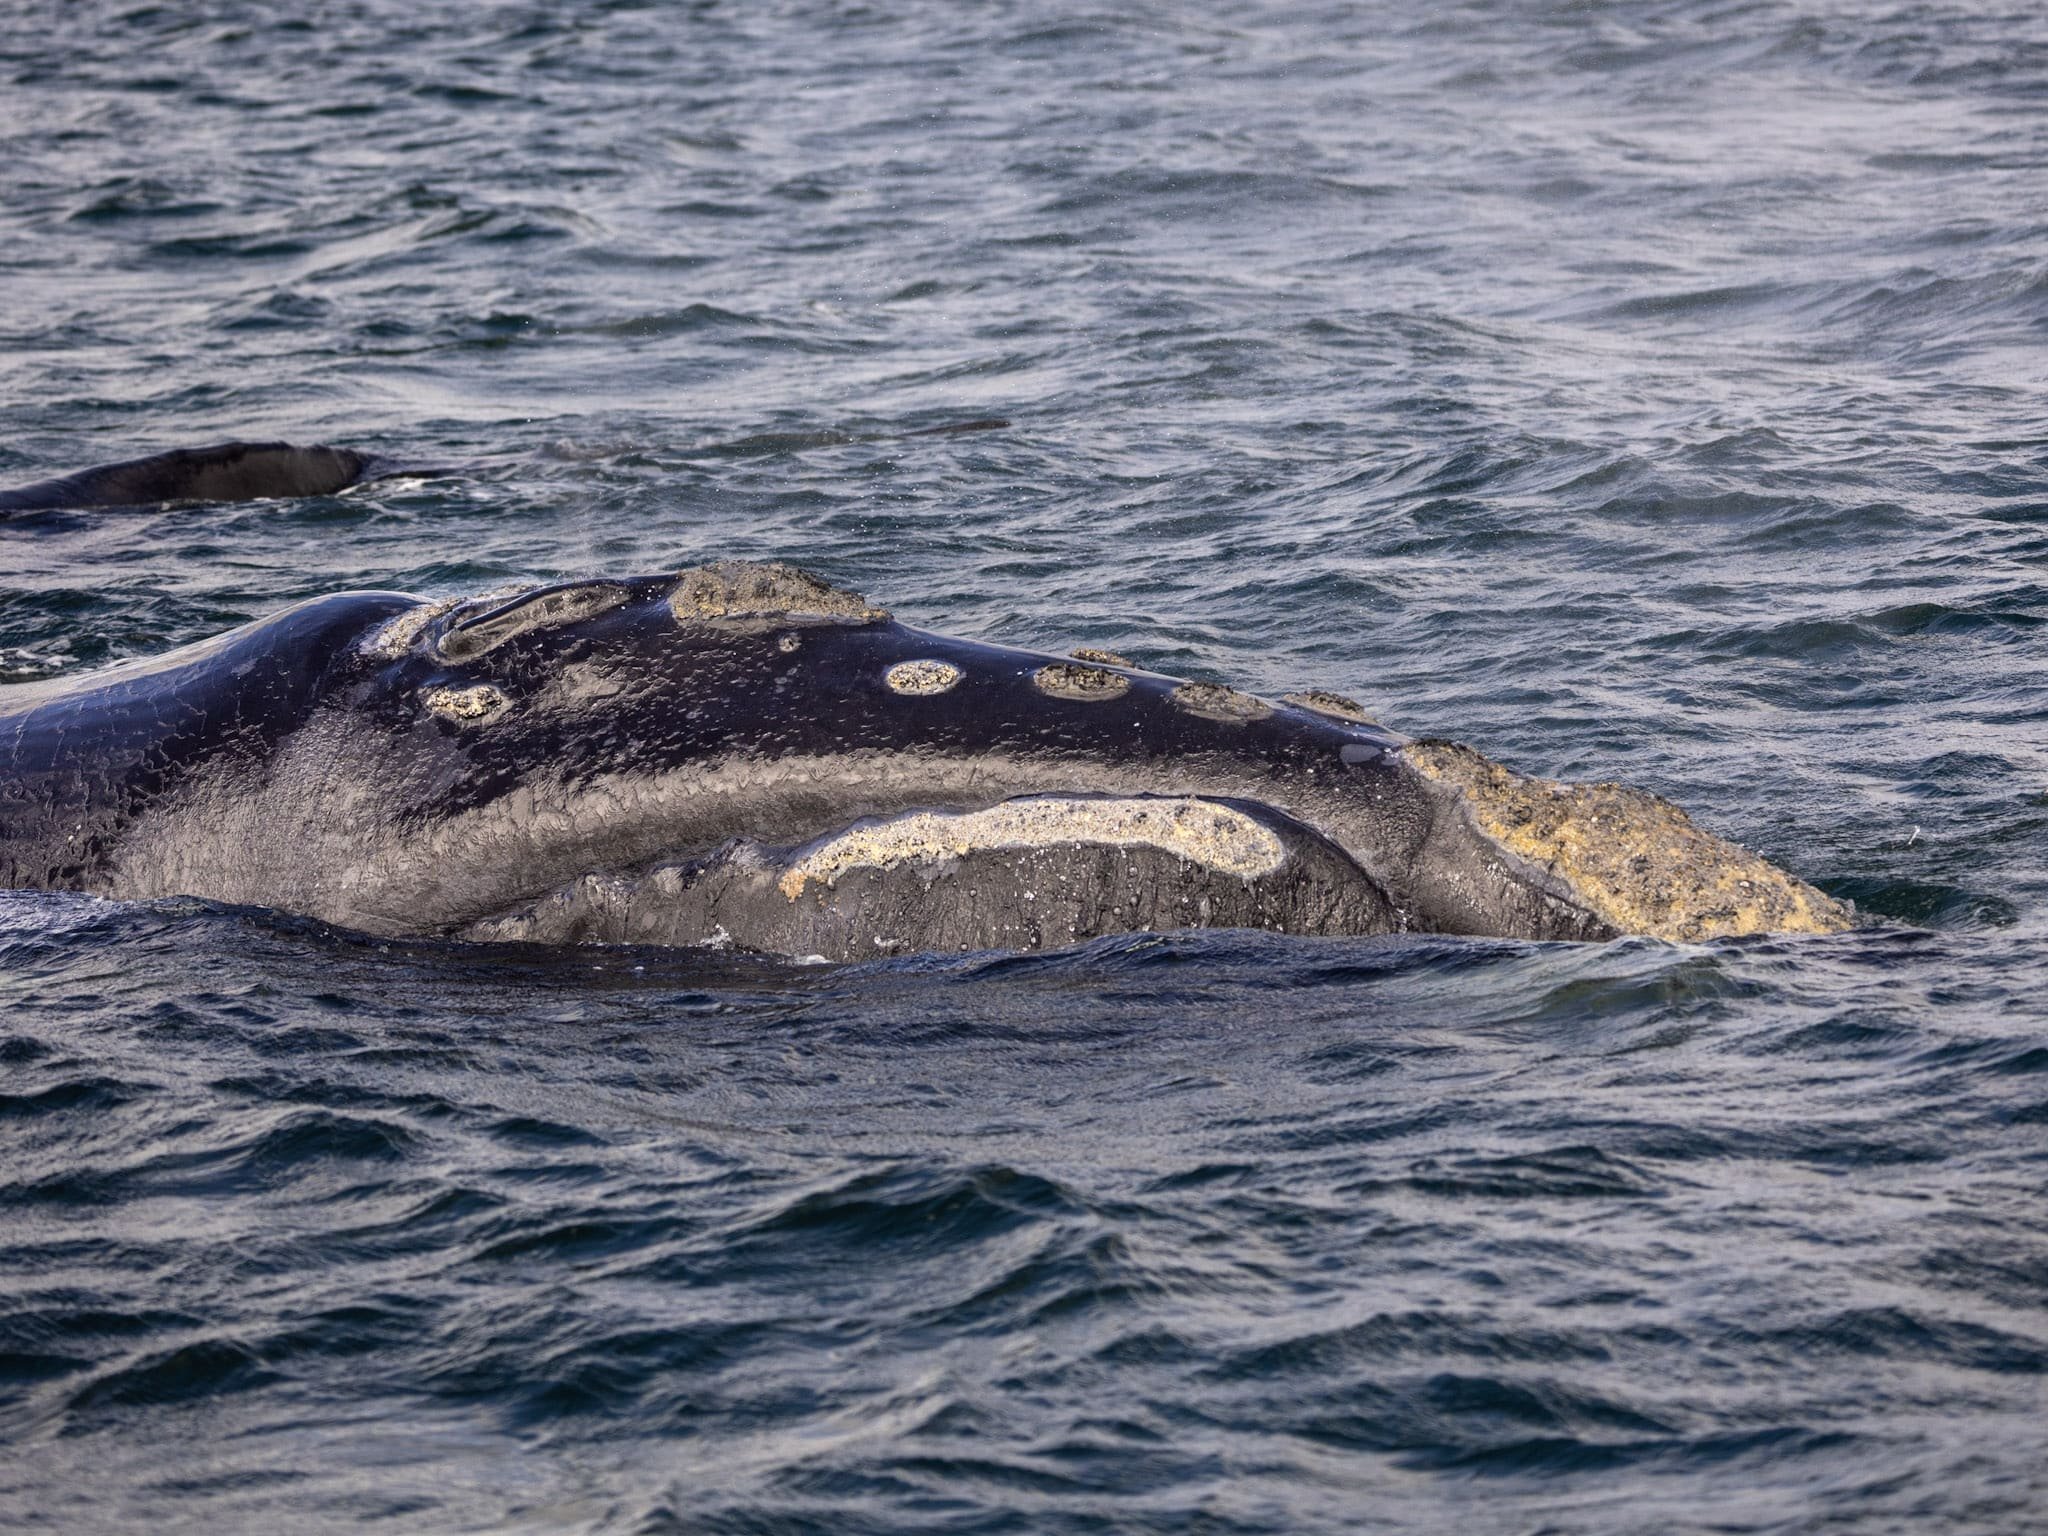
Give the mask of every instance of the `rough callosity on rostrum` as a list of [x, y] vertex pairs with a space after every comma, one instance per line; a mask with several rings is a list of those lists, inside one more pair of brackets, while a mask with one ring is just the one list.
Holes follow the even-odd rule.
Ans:
[[1459, 790], [1474, 827], [1510, 852], [1548, 871], [1570, 889], [1573, 898], [1620, 931], [1678, 942], [1767, 933], [1834, 933], [1853, 926], [1852, 909], [1745, 849], [1697, 828], [1683, 810], [1658, 796], [1612, 783], [1573, 785], [1518, 774], [1460, 744], [1426, 739], [1403, 748], [1400, 755], [1418, 773]]

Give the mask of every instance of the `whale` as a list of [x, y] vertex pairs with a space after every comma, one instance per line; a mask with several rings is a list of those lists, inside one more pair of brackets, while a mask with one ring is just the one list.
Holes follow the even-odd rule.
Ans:
[[[389, 479], [442, 478], [464, 473], [460, 466], [422, 464], [334, 445], [231, 441], [202, 447], [176, 449], [95, 467], [0, 492], [0, 517], [43, 512], [86, 511], [192, 503], [232, 503], [332, 495], [358, 485]], [[742, 457], [801, 451], [805, 449], [996, 431], [1011, 425], [1006, 419], [983, 417], [894, 432], [823, 431], [768, 433], [701, 447], [684, 456]]]
[[827, 578], [786, 564], [720, 561], [679, 572], [561, 581], [438, 600], [379, 590], [318, 596], [201, 643], [91, 673], [0, 690], [0, 885], [132, 900], [184, 896], [295, 913], [376, 936], [470, 943], [700, 945], [838, 962], [929, 952], [1042, 949], [1119, 933], [1236, 927], [1327, 937], [1423, 933], [1594, 943], [1632, 934], [1689, 943], [1750, 934], [1839, 932], [1856, 921], [1850, 906], [1698, 825], [1668, 800], [1617, 784], [1565, 784], [1521, 774], [1455, 741], [1401, 735], [1333, 691], [1262, 697], [1222, 682], [1161, 675], [1099, 648], [1056, 654], [916, 629]]
[[361, 483], [395, 477], [437, 476], [453, 472], [444, 468], [410, 465], [386, 457], [328, 445], [297, 446], [283, 442], [254, 443], [237, 441], [196, 448], [183, 448], [99, 466], [0, 493], [0, 515], [53, 511], [80, 511], [186, 502], [226, 503], [330, 495]]

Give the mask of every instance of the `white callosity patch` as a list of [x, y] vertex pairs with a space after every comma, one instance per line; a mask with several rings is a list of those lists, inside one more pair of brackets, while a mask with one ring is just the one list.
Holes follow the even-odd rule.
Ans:
[[794, 901], [812, 880], [831, 887], [844, 872], [859, 867], [890, 868], [909, 863], [936, 863], [985, 851], [1027, 849], [1064, 844], [1157, 849], [1210, 869], [1250, 880], [1271, 874], [1285, 861], [1285, 846], [1277, 834], [1247, 814], [1218, 802], [1193, 798], [1080, 798], [1049, 796], [1018, 799], [969, 812], [916, 812], [839, 834], [809, 849], [781, 875], [779, 889]]
[[589, 582], [520, 593], [499, 604], [470, 603], [437, 642], [441, 658], [457, 662], [468, 662], [516, 637], [538, 629], [560, 627], [592, 618], [625, 604], [631, 596], [624, 587], [609, 582]]
[[787, 623], [873, 623], [887, 621], [889, 614], [869, 604], [861, 595], [834, 587], [816, 574], [783, 564], [730, 560], [681, 571], [669, 603], [680, 623], [744, 623], [773, 619]]
[[885, 675], [885, 683], [895, 693], [914, 696], [939, 694], [948, 691], [958, 684], [963, 675], [961, 669], [951, 663], [934, 659], [915, 659], [898, 663], [888, 669]]

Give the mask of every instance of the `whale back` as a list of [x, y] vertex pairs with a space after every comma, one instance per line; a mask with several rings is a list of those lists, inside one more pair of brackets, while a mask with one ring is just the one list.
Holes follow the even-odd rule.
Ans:
[[0, 494], [0, 513], [57, 510], [80, 510], [186, 501], [229, 502], [332, 494], [363, 479], [370, 460], [353, 450], [321, 445], [300, 447], [285, 443], [229, 443], [174, 451], [97, 467]]

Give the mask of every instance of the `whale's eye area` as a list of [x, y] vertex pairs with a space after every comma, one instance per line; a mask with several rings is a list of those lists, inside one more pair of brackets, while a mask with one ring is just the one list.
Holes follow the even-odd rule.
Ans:
[[437, 649], [444, 659], [455, 662], [469, 661], [526, 632], [583, 621], [624, 604], [631, 594], [623, 586], [599, 582], [554, 586], [528, 592], [471, 616], [460, 614], [439, 639]]

